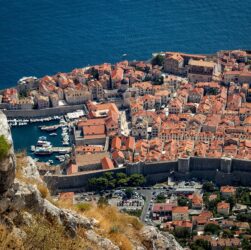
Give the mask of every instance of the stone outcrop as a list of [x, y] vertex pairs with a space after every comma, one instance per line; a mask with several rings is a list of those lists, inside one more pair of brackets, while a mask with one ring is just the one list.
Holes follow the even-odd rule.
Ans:
[[10, 188], [13, 183], [15, 176], [15, 158], [14, 154], [12, 138], [11, 135], [6, 116], [0, 110], [0, 136], [3, 135], [5, 139], [6, 139], [10, 146], [9, 152], [8, 153], [6, 157], [0, 161], [0, 195]]
[[120, 248], [112, 243], [109, 239], [102, 237], [94, 232], [93, 230], [90, 230], [86, 231], [86, 236], [88, 240], [96, 244], [100, 249], [107, 250], [119, 250]]
[[175, 239], [173, 235], [166, 233], [161, 232], [154, 227], [152, 226], [147, 226], [143, 227], [140, 233], [142, 238], [143, 238], [144, 244], [147, 248], [147, 249], [160, 250], [181, 250], [183, 249], [178, 243]]

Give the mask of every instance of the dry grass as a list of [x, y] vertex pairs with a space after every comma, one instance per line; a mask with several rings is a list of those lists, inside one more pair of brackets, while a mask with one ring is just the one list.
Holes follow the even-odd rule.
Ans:
[[131, 243], [131, 239], [134, 239], [136, 241], [141, 241], [139, 234], [139, 230], [143, 227], [139, 220], [135, 217], [120, 213], [115, 207], [110, 206], [106, 206], [98, 207], [95, 206], [83, 213], [88, 217], [95, 218], [100, 222], [98, 233], [111, 240], [123, 250], [130, 250], [133, 248]]
[[[36, 185], [42, 196], [58, 207], [70, 209], [86, 216], [90, 218], [96, 218], [99, 222], [99, 226], [96, 230], [98, 234], [111, 240], [115, 244], [119, 246], [121, 250], [129, 250], [133, 249], [131, 241], [142, 242], [142, 239], [140, 238], [139, 231], [143, 226], [137, 217], [129, 216], [128, 214], [120, 213], [115, 207], [103, 205], [98, 207], [94, 204], [89, 203], [85, 203], [74, 205], [66, 201], [57, 201], [53, 200], [46, 186], [33, 179], [23, 176], [23, 167], [25, 167], [27, 163], [25, 152], [17, 153], [17, 164], [16, 177], [22, 181], [29, 184]], [[82, 228], [79, 232], [81, 236], [78, 241], [67, 238], [64, 233], [63, 227], [59, 225], [52, 225], [44, 219], [38, 218], [38, 223], [34, 226], [30, 228], [25, 228], [26, 233], [28, 234], [28, 238], [24, 245], [25, 249], [92, 249], [96, 249], [93, 245], [85, 239], [83, 241], [84, 233]]]
[[42, 183], [38, 183], [37, 186], [37, 187], [41, 194], [42, 198], [44, 198], [48, 197], [49, 193], [49, 191], [47, 187], [43, 184]]
[[40, 216], [35, 216], [36, 223], [29, 227], [21, 228], [26, 232], [27, 236], [26, 240], [23, 243], [25, 250], [34, 250], [32, 249], [40, 250], [49, 249], [47, 250], [56, 249], [72, 250], [87, 249], [92, 249], [94, 250], [98, 248], [92, 243], [85, 238], [84, 237], [84, 233], [83, 229], [79, 229], [79, 233], [82, 237], [71, 238], [66, 235], [64, 227], [54, 222], [53, 224], [49, 222], [44, 218]]
[[9, 232], [4, 226], [0, 224], [0, 250], [8, 250], [12, 249], [19, 250], [24, 250], [23, 242], [17, 237], [12, 233]]

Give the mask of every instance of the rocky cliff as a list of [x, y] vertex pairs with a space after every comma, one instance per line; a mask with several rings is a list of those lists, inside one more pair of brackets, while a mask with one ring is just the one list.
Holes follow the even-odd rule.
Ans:
[[6, 155], [5, 154], [2, 160], [0, 157], [0, 194], [1, 194], [10, 188], [14, 180], [15, 176], [15, 158], [12, 143], [12, 138], [6, 117], [0, 110], [0, 136], [4, 136], [2, 137], [5, 138], [7, 142], [10, 146]]
[[[106, 222], [113, 221], [115, 216], [119, 222], [116, 229], [113, 225], [106, 234], [107, 229], [101, 216], [96, 212], [96, 216], [100, 221], [91, 216], [76, 212], [76, 210], [55, 205], [53, 201], [45, 193], [46, 188], [37, 171], [34, 161], [29, 157], [21, 156], [17, 163], [13, 150], [11, 134], [7, 122], [6, 117], [0, 112], [0, 135], [3, 135], [9, 145], [8, 149], [0, 163], [0, 249], [108, 249], [106, 250], [133, 249], [141, 250], [150, 249], [160, 249], [181, 250], [181, 248], [172, 235], [162, 233], [153, 227], [147, 226], [141, 226], [137, 219], [121, 214], [113, 209], [105, 208], [112, 218], [106, 218]], [[124, 220], [119, 220], [121, 216]], [[15, 176], [15, 168], [16, 170], [16, 179]], [[120, 227], [121, 232], [117, 229]]]

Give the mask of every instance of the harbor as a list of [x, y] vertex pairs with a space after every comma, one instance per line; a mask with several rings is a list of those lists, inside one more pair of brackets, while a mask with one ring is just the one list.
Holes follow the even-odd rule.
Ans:
[[71, 146], [72, 144], [70, 138], [72, 120], [68, 116], [57, 116], [41, 118], [31, 119], [11, 119], [8, 121], [10, 125], [14, 140], [14, 147], [16, 152], [25, 150], [27, 154], [37, 161], [45, 162], [49, 165], [61, 164], [66, 160], [70, 158], [71, 150], [72, 150]]

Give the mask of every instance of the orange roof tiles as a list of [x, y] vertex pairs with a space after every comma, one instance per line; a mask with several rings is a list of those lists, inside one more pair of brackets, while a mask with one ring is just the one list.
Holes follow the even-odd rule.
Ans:
[[232, 186], [222, 186], [220, 189], [221, 192], [226, 193], [235, 193], [236, 189]]
[[75, 164], [70, 164], [70, 165], [67, 170], [67, 175], [69, 175], [73, 174], [78, 173], [78, 166]]
[[105, 169], [113, 169], [114, 167], [114, 165], [111, 159], [107, 157], [105, 157], [101, 160], [102, 168]]
[[179, 227], [190, 228], [194, 227], [193, 226], [192, 222], [190, 221], [172, 221], [172, 225]]
[[101, 135], [105, 134], [105, 126], [103, 125], [96, 125], [92, 126], [84, 126], [83, 128], [83, 132], [84, 136], [93, 135]]
[[204, 202], [203, 201], [202, 197], [197, 194], [194, 194], [192, 199], [192, 203], [195, 205], [200, 205]]
[[188, 207], [186, 206], [176, 206], [178, 207], [173, 207], [172, 209], [172, 213], [188, 213]]
[[230, 204], [225, 202], [226, 201], [221, 201], [223, 202], [219, 202], [217, 205], [217, 209], [226, 209], [230, 208]]
[[173, 211], [172, 210], [173, 205], [168, 203], [155, 203], [153, 207], [153, 212], [169, 211]]
[[114, 151], [112, 154], [112, 158], [115, 160], [119, 158], [125, 159], [123, 158], [125, 158], [123, 152], [121, 151]]
[[112, 145], [111, 146], [112, 150], [120, 150], [121, 146], [121, 139], [117, 136], [113, 138], [112, 141]]

